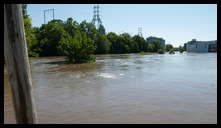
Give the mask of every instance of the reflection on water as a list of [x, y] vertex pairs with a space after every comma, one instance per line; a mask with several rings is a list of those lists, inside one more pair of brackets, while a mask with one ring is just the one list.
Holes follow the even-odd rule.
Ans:
[[126, 55], [97, 55], [96, 63], [86, 64], [64, 64], [64, 57], [58, 57], [40, 58], [33, 61], [31, 65], [37, 111], [40, 123], [216, 123], [217, 121], [217, 66], [217, 57], [216, 53], [199, 54], [189, 53], [171, 55], [167, 54], [143, 55], [130, 54]]

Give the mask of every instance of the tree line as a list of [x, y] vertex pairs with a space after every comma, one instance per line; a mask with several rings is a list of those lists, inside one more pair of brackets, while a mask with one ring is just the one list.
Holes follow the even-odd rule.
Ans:
[[170, 50], [173, 45], [166, 45], [166, 49], [162, 48], [160, 41], [149, 41], [138, 35], [132, 36], [127, 33], [119, 34], [119, 35], [113, 32], [105, 33], [105, 27], [101, 25], [97, 30], [94, 24], [84, 21], [79, 23], [72, 18], [68, 18], [67, 20], [63, 21], [58, 19], [50, 21], [46, 24], [44, 24], [39, 27], [32, 27], [31, 23], [31, 19], [27, 13], [27, 5], [22, 5], [23, 12], [24, 24], [26, 36], [26, 40], [28, 48], [28, 52], [29, 56], [34, 56], [32, 57], [41, 56], [67, 56], [67, 60], [72, 63], [79, 63], [91, 61], [95, 60], [94, 54], [105, 54], [109, 53], [114, 54], [135, 53], [144, 52], [157, 52], [164, 53], [164, 50]]

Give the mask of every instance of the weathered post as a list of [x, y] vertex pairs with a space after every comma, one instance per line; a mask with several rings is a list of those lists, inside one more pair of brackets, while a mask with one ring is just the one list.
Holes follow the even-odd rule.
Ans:
[[24, 26], [21, 5], [15, 4], [5, 4], [4, 7], [4, 53], [8, 74], [9, 78], [9, 82], [11, 86], [12, 90], [13, 101], [16, 117], [16, 122], [19, 124], [32, 124], [36, 123], [36, 114], [33, 97], [32, 96], [33, 92], [32, 91], [32, 83], [31, 79], [29, 62], [28, 57], [26, 43], [26, 41], [24, 33]]

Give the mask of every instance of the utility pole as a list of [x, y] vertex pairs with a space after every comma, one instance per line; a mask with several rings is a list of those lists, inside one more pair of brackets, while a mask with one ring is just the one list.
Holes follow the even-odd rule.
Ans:
[[33, 124], [37, 123], [36, 118], [37, 120], [37, 116], [35, 108], [34, 101], [32, 85], [30, 70], [29, 60], [28, 57], [26, 41], [24, 31], [24, 27], [21, 4], [5, 4], [4, 7], [4, 53], [7, 70], [7, 71], [9, 75], [9, 81], [11, 88], [12, 92], [12, 96], [15, 113], [16, 121], [19, 124]]
[[142, 35], [142, 27], [138, 27], [138, 34], [140, 37], [144, 37]]
[[99, 12], [99, 5], [97, 4], [98, 5], [94, 5], [94, 9], [93, 13], [94, 13], [92, 21], [92, 25], [93, 23], [97, 28], [101, 27], [99, 26], [103, 24], [102, 23]]
[[52, 11], [53, 21], [54, 19], [54, 7], [53, 9], [49, 9], [43, 10], [44, 14], [44, 24], [46, 24], [46, 14], [45, 16], [46, 12], [48, 12]]

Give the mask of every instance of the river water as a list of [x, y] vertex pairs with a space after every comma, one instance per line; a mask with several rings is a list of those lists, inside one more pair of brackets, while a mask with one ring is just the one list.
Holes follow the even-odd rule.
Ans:
[[[64, 64], [64, 57], [56, 57], [40, 58], [36, 59], [31, 62], [31, 69], [34, 89], [35, 101], [39, 123], [162, 123], [217, 123], [217, 53], [178, 53], [173, 55], [167, 54], [141, 55], [136, 54], [114, 55], [98, 55], [95, 64]], [[10, 106], [11, 99], [9, 93], [11, 91], [5, 91], [5, 123], [13, 122], [12, 110], [7, 110]], [[10, 87], [5, 83], [5, 90]]]

